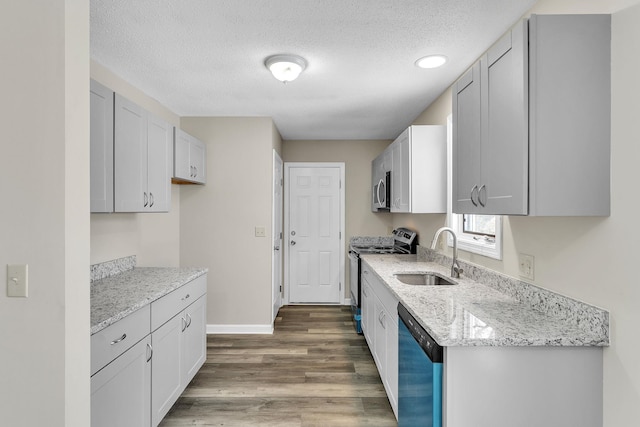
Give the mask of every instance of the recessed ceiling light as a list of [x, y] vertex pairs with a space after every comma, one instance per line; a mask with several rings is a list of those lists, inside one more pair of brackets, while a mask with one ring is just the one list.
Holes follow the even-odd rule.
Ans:
[[440, 67], [446, 63], [447, 57], [443, 55], [429, 55], [431, 56], [426, 56], [417, 60], [414, 64], [418, 67], [427, 69]]
[[274, 55], [266, 58], [265, 65], [271, 72], [275, 78], [285, 83], [295, 80], [306, 67], [307, 63], [302, 57], [295, 55], [287, 55], [281, 54], [279, 55]]

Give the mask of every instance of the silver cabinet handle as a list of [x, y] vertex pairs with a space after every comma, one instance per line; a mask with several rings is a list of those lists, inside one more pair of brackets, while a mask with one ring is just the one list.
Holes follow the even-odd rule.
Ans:
[[[483, 184], [479, 189], [478, 192], [478, 203], [483, 207], [485, 207], [486, 199], [486, 185]], [[482, 194], [484, 188], [485, 198], [485, 203], [483, 203], [482, 198]]]
[[152, 207], [154, 204], [154, 198], [152, 193], [150, 191], [149, 196], [150, 203], [149, 207]]
[[181, 332], [184, 332], [188, 326], [187, 327], [187, 322], [185, 318], [186, 317], [183, 317], [181, 318], [182, 326]]
[[363, 287], [362, 290], [363, 295], [366, 297], [368, 297], [368, 296], [366, 288]]
[[143, 207], [147, 207], [148, 203], [148, 199], [147, 194], [146, 192], [142, 193], [144, 194], [144, 203]]
[[125, 332], [121, 337], [115, 340], [111, 341], [111, 343], [109, 344], [113, 345], [117, 344], [123, 341], [127, 336]]
[[294, 240], [290, 241], [290, 245], [292, 246], [296, 245], [296, 241], [292, 241]]
[[478, 188], [477, 184], [476, 186], [475, 184], [471, 190], [470, 196], [471, 202], [476, 208], [479, 205], [475, 202], [474, 198], [474, 194], [477, 190]]
[[194, 166], [194, 177], [197, 177], [198, 175], [198, 170], [196, 166]]
[[368, 275], [369, 274], [368, 270], [364, 270], [363, 273], [363, 274]]
[[186, 315], [188, 319], [187, 328], [190, 327], [192, 320], [191, 316], [187, 313]]
[[146, 361], [148, 362], [151, 361], [153, 354], [153, 349], [151, 344], [147, 343], [147, 352], [149, 355]]
[[190, 166], [190, 177], [194, 177], [194, 167], [192, 166]]

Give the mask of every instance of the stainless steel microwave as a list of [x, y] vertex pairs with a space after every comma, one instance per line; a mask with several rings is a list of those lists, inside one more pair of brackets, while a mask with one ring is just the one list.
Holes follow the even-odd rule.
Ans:
[[383, 178], [379, 179], [379, 181], [373, 183], [373, 195], [372, 193], [373, 200], [372, 207], [374, 212], [383, 211], [390, 211], [391, 205], [391, 172], [387, 171]]

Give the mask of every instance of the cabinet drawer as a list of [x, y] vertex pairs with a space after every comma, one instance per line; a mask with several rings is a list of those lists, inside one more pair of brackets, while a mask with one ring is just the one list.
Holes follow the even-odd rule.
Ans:
[[362, 269], [362, 273], [363, 277], [369, 284], [372, 290], [377, 296], [385, 310], [391, 315], [397, 314], [397, 305], [399, 301], [381, 280], [375, 274], [367, 264], [363, 262]]
[[91, 336], [91, 376], [112, 361], [150, 333], [150, 306], [148, 305], [133, 313]]
[[155, 330], [198, 299], [198, 298], [206, 293], [207, 285], [207, 275], [205, 274], [195, 279], [181, 287], [175, 290], [151, 304], [151, 331]]

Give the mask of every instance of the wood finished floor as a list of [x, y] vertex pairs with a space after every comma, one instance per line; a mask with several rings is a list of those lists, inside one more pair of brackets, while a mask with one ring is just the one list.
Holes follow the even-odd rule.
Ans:
[[207, 361], [162, 422], [160, 427], [183, 426], [267, 426], [282, 427], [369, 426], [374, 427], [397, 426], [396, 421], [366, 342], [362, 336], [355, 333], [349, 307], [333, 306], [288, 306], [280, 308], [273, 335], [208, 335], [207, 340]]

